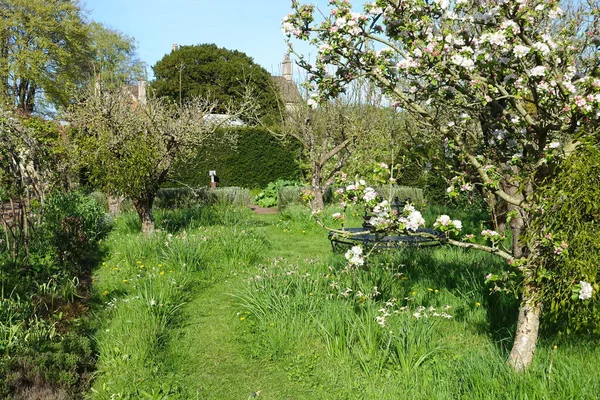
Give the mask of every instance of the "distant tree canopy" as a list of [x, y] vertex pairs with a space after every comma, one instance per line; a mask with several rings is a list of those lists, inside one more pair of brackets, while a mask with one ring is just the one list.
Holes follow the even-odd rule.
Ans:
[[91, 78], [94, 79], [100, 78], [104, 87], [113, 86], [119, 87], [124, 84], [131, 84], [138, 80], [145, 75], [144, 63], [137, 58], [135, 40], [131, 37], [106, 27], [99, 23], [92, 21], [89, 25], [89, 31], [90, 49], [92, 53], [89, 59]]
[[16, 109], [25, 114], [38, 113], [63, 107], [71, 103], [75, 92], [92, 80], [100, 78], [106, 87], [110, 84], [117, 86], [135, 81], [144, 72], [143, 64], [135, 56], [135, 41], [129, 37], [95, 22], [87, 22], [84, 13], [76, 0], [0, 0], [0, 105], [9, 109]]
[[90, 52], [88, 46], [88, 31], [77, 3], [73, 1], [57, 0], [5, 0], [0, 3], [0, 96], [6, 105], [28, 113], [33, 112], [40, 93], [47, 100], [59, 105], [68, 103], [66, 92], [82, 77], [87, 66], [86, 60]]
[[267, 118], [278, 112], [277, 102], [278, 96], [274, 88], [270, 74], [262, 67], [254, 63], [253, 59], [242, 52], [218, 47], [214, 44], [199, 44], [201, 45], [182, 46], [166, 55], [153, 66], [155, 80], [151, 85], [156, 96], [169, 98], [176, 102], [183, 101], [194, 96], [200, 96], [219, 102], [215, 112], [224, 112], [228, 103], [240, 101], [247, 87], [252, 87], [259, 108], [258, 113], [260, 118]]

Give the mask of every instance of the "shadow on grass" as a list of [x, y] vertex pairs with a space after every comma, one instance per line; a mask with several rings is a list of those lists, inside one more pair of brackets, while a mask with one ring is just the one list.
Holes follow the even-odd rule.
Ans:
[[[485, 308], [487, 317], [486, 321], [475, 322], [474, 328], [479, 332], [491, 337], [502, 354], [507, 355], [512, 344], [518, 312], [518, 300], [508, 294], [492, 292], [491, 286], [485, 283], [485, 275], [491, 272], [498, 273], [506, 269], [505, 262], [500, 258], [484, 253], [446, 246], [423, 248], [407, 248], [394, 251], [384, 251], [371, 261], [371, 265], [399, 265], [411, 282], [418, 286], [428, 288], [444, 289], [456, 296], [474, 301], [480, 301], [481, 307]], [[459, 321], [469, 318], [470, 310], [465, 308], [455, 310], [455, 319]]]
[[[175, 234], [186, 230], [190, 230], [205, 226], [215, 226], [219, 225], [226, 226], [255, 226], [262, 224], [251, 219], [252, 212], [246, 207], [222, 206], [203, 206], [197, 205], [189, 208], [159, 209], [154, 211], [155, 224], [156, 228], [170, 233]], [[135, 234], [141, 232], [141, 223], [138, 216], [135, 212], [127, 212], [120, 215], [115, 221], [115, 229], [118, 233], [125, 234]]]

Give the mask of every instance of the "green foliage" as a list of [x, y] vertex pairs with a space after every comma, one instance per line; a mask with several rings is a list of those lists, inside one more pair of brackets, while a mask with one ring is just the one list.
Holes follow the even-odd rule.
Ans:
[[296, 181], [283, 180], [281, 179], [276, 181], [269, 183], [264, 190], [263, 190], [257, 195], [253, 199], [254, 203], [262, 207], [273, 207], [279, 204], [279, 194], [281, 189], [285, 187], [298, 187], [302, 184]]
[[[211, 140], [216, 127], [206, 124], [203, 119], [214, 106], [204, 99], [194, 98], [182, 105], [173, 105], [152, 97], [147, 98], [145, 102], [133, 103], [130, 95], [120, 88], [88, 88], [81, 101], [73, 106], [69, 115], [73, 125], [73, 153], [79, 167], [87, 172], [90, 183], [108, 193], [122, 195], [131, 199], [142, 221], [142, 229], [146, 232], [153, 230], [152, 205], [158, 189], [166, 180], [174, 162], [178, 159], [184, 157], [186, 152]], [[230, 138], [225, 137], [217, 143], [228, 142]]]
[[194, 187], [208, 186], [210, 179], [208, 172], [215, 169], [219, 180], [219, 186], [236, 186], [248, 188], [257, 187], [264, 187], [270, 182], [280, 179], [299, 179], [301, 172], [296, 162], [299, 151], [296, 143], [284, 143], [273, 136], [266, 129], [258, 128], [232, 128], [221, 130], [219, 134], [223, 136], [238, 136], [234, 149], [221, 145], [206, 146], [198, 149], [196, 154], [188, 159], [182, 160], [173, 168], [172, 181]]
[[110, 225], [103, 210], [94, 199], [77, 192], [56, 193], [47, 198], [44, 204], [36, 206], [35, 211], [40, 217], [41, 223], [31, 226], [27, 251], [8, 262], [5, 252], [0, 252], [0, 282], [2, 286], [0, 294], [0, 368], [6, 378], [0, 384], [0, 397], [7, 398], [79, 398], [87, 388], [95, 361], [91, 342], [84, 330], [87, 323], [81, 314], [85, 308], [82, 300], [85, 296], [84, 286], [79, 283], [88, 281], [89, 274], [101, 254], [99, 242], [108, 232]]
[[227, 113], [226, 105], [230, 103], [237, 104], [243, 96], [248, 86], [252, 90], [259, 107], [258, 111], [261, 117], [278, 117], [278, 97], [274, 88], [270, 74], [262, 67], [254, 63], [253, 59], [242, 52], [218, 47], [214, 44], [199, 44], [201, 45], [182, 46], [166, 55], [152, 67], [156, 80], [150, 85], [158, 97], [166, 97], [175, 102], [185, 101], [194, 96], [206, 97], [220, 104], [214, 112]]
[[135, 39], [119, 32], [106, 27], [99, 23], [92, 21], [89, 25], [90, 44], [92, 55], [90, 62], [93, 67], [93, 74], [92, 79], [99, 79], [103, 85], [120, 87], [124, 84], [129, 84], [144, 78], [144, 64], [136, 58]]
[[44, 206], [43, 227], [49, 244], [55, 251], [55, 256], [59, 266], [63, 268], [70, 276], [77, 276], [82, 272], [91, 268], [94, 264], [95, 259], [99, 256], [99, 241], [106, 237], [111, 228], [111, 224], [103, 208], [91, 197], [78, 192], [71, 192], [67, 193], [57, 193], [48, 198]]
[[[107, 239], [110, 255], [96, 273], [95, 291], [99, 302], [98, 314], [102, 317], [102, 330], [98, 332], [99, 359], [97, 376], [90, 398], [105, 399], [113, 395], [122, 398], [193, 398], [180, 382], [182, 378], [178, 370], [171, 369], [166, 351], [172, 340], [176, 341], [176, 331], [183, 323], [181, 312], [183, 306], [200, 282], [211, 278], [212, 267], [224, 265], [253, 264], [262, 258], [264, 239], [259, 235], [244, 229], [247, 225], [248, 210], [228, 207], [203, 207], [194, 209], [164, 210], [157, 214], [157, 225], [161, 230], [150, 236], [133, 235], [116, 231]], [[222, 230], [222, 226], [235, 226], [241, 229]], [[173, 222], [180, 220], [182, 225]], [[128, 217], [124, 215], [117, 220]]]
[[9, 103], [11, 108], [15, 107], [26, 112], [38, 111], [40, 93], [55, 104], [64, 105], [68, 103], [69, 93], [86, 73], [88, 53], [88, 30], [81, 11], [76, 2], [59, 0], [9, 0], [2, 3], [2, 16], [0, 23], [0, 99]]
[[[600, 148], [596, 145], [585, 144], [566, 160], [556, 180], [541, 192], [541, 204], [534, 221], [538, 256], [542, 261], [540, 267], [536, 270], [535, 283], [542, 286], [545, 318], [550, 323], [548, 329], [557, 329], [568, 332], [576, 331], [600, 333], [600, 304], [598, 295], [600, 288], [600, 205], [600, 187], [598, 183], [600, 176]], [[591, 284], [593, 291], [591, 299], [580, 299], [581, 281]]]

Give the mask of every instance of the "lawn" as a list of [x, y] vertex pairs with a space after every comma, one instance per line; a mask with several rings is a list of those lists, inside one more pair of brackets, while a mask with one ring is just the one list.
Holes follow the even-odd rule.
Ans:
[[[244, 208], [203, 208], [159, 212], [156, 225], [162, 230], [147, 238], [135, 232], [136, 216], [124, 214], [106, 243], [108, 255], [94, 276], [95, 306], [101, 327], [96, 334], [99, 352], [98, 369], [90, 397], [94, 399], [243, 399], [255, 397], [271, 399], [596, 399], [600, 390], [600, 374], [593, 368], [600, 354], [594, 339], [543, 334], [533, 366], [524, 374], [514, 374], [505, 361], [510, 348], [517, 301], [512, 297], [491, 292], [484, 280], [486, 273], [503, 271], [504, 264], [492, 256], [446, 247], [385, 252], [370, 259], [365, 269], [347, 269], [343, 255], [332, 253], [325, 231], [314, 224], [308, 212], [294, 206], [277, 215], [254, 215]], [[467, 229], [478, 229], [481, 217], [471, 212], [471, 219], [462, 217]]]

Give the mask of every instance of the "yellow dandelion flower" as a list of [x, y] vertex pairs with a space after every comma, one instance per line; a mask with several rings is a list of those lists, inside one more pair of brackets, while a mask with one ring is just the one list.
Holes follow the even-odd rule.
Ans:
[[418, 294], [414, 291], [410, 294], [414, 295]]
[[313, 293], [311, 292], [310, 291], [309, 296], [313, 296]]
[[162, 264], [158, 264], [158, 267], [162, 267], [163, 265]]
[[426, 289], [429, 291], [435, 291], [431, 288]]
[[244, 316], [243, 316], [239, 318], [241, 319], [239, 320], [243, 321], [247, 318]]
[[556, 345], [554, 345], [553, 348], [555, 350], [557, 350], [558, 346]]
[[477, 307], [481, 306], [481, 303], [480, 302], [476, 302], [475, 304]]
[[129, 281], [127, 279], [123, 279], [122, 281], [123, 283], [127, 283]]
[[163, 275], [166, 273], [164, 271], [159, 271], [161, 272], [158, 274]]
[[118, 271], [120, 269], [116, 267], [113, 268], [114, 271]]
[[437, 293], [440, 291], [437, 289], [435, 289], [434, 292]]
[[136, 262], [137, 264], [141, 264], [143, 262], [141, 260], [137, 260]]
[[103, 293], [104, 296], [106, 296], [109, 292], [105, 290]]

